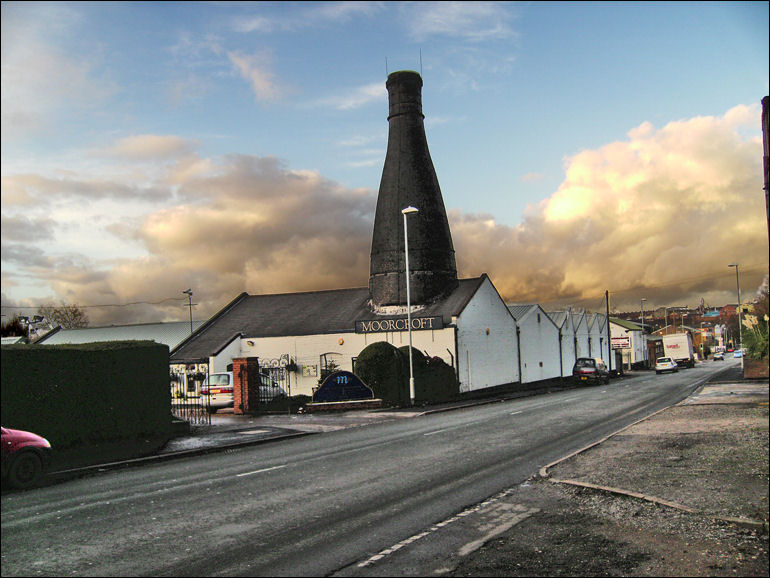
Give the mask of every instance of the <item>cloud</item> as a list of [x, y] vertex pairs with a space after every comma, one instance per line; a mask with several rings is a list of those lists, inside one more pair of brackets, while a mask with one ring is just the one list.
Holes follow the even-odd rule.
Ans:
[[[340, 1], [342, 2], [303, 3], [293, 6], [279, 17], [258, 14], [238, 17], [233, 23], [233, 29], [238, 32], [245, 33], [257, 32], [262, 33], [271, 33], [279, 31], [296, 31], [314, 27], [345, 23], [360, 16], [368, 17], [382, 10], [385, 3], [381, 2], [355, 1]], [[255, 7], [260, 8], [258, 2]]]
[[230, 61], [242, 77], [249, 82], [250, 85], [257, 101], [272, 101], [282, 97], [282, 91], [274, 81], [274, 75], [270, 69], [269, 56], [265, 53], [252, 54], [250, 55], [244, 54], [239, 51], [232, 51], [227, 54]]
[[[209, 317], [243, 291], [253, 294], [289, 292], [367, 286], [376, 191], [347, 188], [313, 171], [293, 170], [278, 158], [234, 155], [213, 159], [198, 158], [182, 140], [148, 134], [128, 143], [143, 151], [142, 143], [155, 144], [161, 152], [186, 154], [162, 166], [143, 180], [100, 180], [72, 174], [65, 180], [39, 175], [9, 175], [3, 179], [3, 288], [32, 279], [52, 290], [50, 301], [95, 304], [172, 301], [138, 307], [93, 309], [88, 312], [93, 324], [184, 319], [187, 311], [173, 299], [190, 286], [197, 300], [196, 319]], [[728, 262], [741, 262], [741, 286], [748, 296], [768, 272], [767, 230], [762, 185], [762, 142], [756, 135], [761, 115], [758, 107], [736, 107], [720, 117], [700, 117], [670, 123], [659, 129], [647, 122], [629, 131], [625, 139], [565, 159], [565, 179], [551, 197], [529, 209], [522, 222], [514, 227], [497, 224], [494, 216], [448, 211], [460, 277], [487, 273], [508, 302], [539, 302], [550, 308], [572, 305], [603, 311], [605, 290], [611, 293], [613, 307], [637, 309], [641, 297], [647, 298], [646, 307], [698, 304], [702, 296], [709, 305], [735, 302], [735, 275]], [[79, 213], [72, 208], [67, 215], [71, 222], [60, 222], [62, 211], [22, 217], [12, 214], [6, 202], [6, 182], [15, 195], [33, 200], [25, 210], [71, 197], [95, 203], [107, 197], [123, 203], [109, 206], [109, 213], [89, 219], [91, 239], [100, 239], [101, 257], [87, 256], [84, 248], [67, 244], [66, 229], [75, 227]], [[145, 194], [145, 211], [130, 213], [130, 200]], [[40, 228], [24, 242], [18, 241], [27, 226]], [[140, 153], [120, 160], [142, 164], [146, 159]], [[130, 256], [125, 248], [130, 245], [143, 248], [141, 256]], [[117, 241], [110, 246], [107, 233]]]
[[74, 56], [65, 48], [67, 39], [77, 35], [81, 22], [75, 10], [63, 4], [37, 3], [2, 3], [2, 140], [26, 137], [33, 133], [47, 130], [58, 121], [57, 114], [66, 109], [70, 117], [75, 113], [88, 113], [95, 104], [103, 101], [115, 91], [115, 85], [108, 75], [99, 70], [101, 63], [96, 56]]
[[511, 17], [507, 2], [428, 2], [408, 3], [403, 7], [411, 34], [416, 40], [420, 41], [437, 36], [447, 36], [477, 42], [508, 38], [515, 34], [510, 24]]
[[185, 139], [172, 135], [156, 135], [148, 134], [128, 137], [121, 139], [112, 147], [106, 150], [106, 154], [113, 156], [141, 159], [175, 158], [181, 156], [189, 156], [194, 148], [193, 143]]
[[317, 100], [313, 105], [317, 106], [329, 107], [339, 110], [347, 110], [359, 108], [375, 102], [387, 102], [387, 90], [379, 80], [378, 82], [368, 84], [352, 88], [341, 94], [331, 96]]
[[751, 266], [747, 287], [767, 272], [768, 254], [766, 221], [762, 191], [762, 146], [759, 139], [740, 137], [746, 127], [760, 127], [760, 107], [738, 107], [729, 111], [722, 117], [700, 117], [671, 123], [658, 130], [647, 122], [629, 132], [627, 140], [611, 143], [595, 150], [585, 150], [566, 160], [566, 179], [551, 197], [529, 211], [521, 225], [512, 229], [495, 224], [490, 216], [453, 214], [451, 222], [459, 264], [467, 274], [490, 273], [499, 290], [511, 300], [534, 301], [600, 299], [606, 289], [631, 303], [654, 294], [660, 304], [679, 298], [694, 304], [705, 294], [721, 305], [730, 299], [728, 263], [737, 259]]

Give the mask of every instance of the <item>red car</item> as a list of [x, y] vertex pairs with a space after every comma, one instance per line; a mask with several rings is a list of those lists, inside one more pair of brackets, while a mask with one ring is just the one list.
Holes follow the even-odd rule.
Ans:
[[37, 483], [47, 468], [50, 458], [51, 445], [45, 438], [30, 432], [19, 430], [9, 429], [1, 427], [2, 460], [2, 480], [7, 480], [12, 487], [22, 489], [30, 487]]

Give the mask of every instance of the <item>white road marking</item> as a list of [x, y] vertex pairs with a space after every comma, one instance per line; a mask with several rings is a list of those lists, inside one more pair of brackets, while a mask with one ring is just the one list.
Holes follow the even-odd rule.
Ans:
[[528, 509], [523, 506], [500, 502], [516, 490], [516, 488], [510, 488], [484, 502], [463, 511], [454, 516], [436, 524], [424, 531], [414, 535], [372, 556], [368, 559], [358, 564], [360, 569], [371, 565], [396, 552], [402, 548], [451, 524], [468, 516], [479, 513], [482, 517], [481, 523], [476, 527], [481, 530], [487, 531], [483, 538], [465, 544], [457, 553], [462, 557], [477, 549], [491, 538], [509, 529], [516, 524], [540, 510], [536, 509]]
[[236, 477], [240, 477], [257, 474], [266, 472], [283, 468], [288, 467], [285, 465], [280, 465], [282, 466], [277, 466], [249, 472], [239, 474], [238, 473]]

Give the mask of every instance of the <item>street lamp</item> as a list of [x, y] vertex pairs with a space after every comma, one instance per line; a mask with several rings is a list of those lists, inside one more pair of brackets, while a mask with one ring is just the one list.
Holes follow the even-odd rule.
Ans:
[[738, 300], [738, 316], [739, 338], [739, 349], [742, 348], [742, 337], [741, 314], [741, 301], [739, 279], [739, 263], [730, 263], [727, 267], [735, 267], [736, 275], [736, 280]]
[[193, 332], [193, 326], [192, 305], [191, 299], [193, 293], [191, 288], [187, 288], [189, 289], [182, 292], [182, 293], [188, 295], [190, 315], [190, 327], [191, 335]]
[[409, 338], [409, 355], [410, 377], [409, 385], [410, 389], [410, 404], [413, 406], [415, 402], [415, 389], [413, 369], [412, 338], [411, 307], [410, 282], [409, 261], [407, 223], [407, 215], [417, 213], [418, 209], [412, 206], [408, 206], [402, 210], [404, 226], [405, 258], [407, 301], [408, 332]]
[[643, 361], [646, 367], [647, 357], [647, 350], [645, 333], [644, 326], [644, 302], [648, 299], [644, 298], [640, 298], [641, 310], [641, 315], [642, 335], [643, 357]]

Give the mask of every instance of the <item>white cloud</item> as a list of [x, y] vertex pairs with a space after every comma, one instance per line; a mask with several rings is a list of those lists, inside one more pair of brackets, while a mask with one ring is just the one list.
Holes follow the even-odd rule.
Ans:
[[73, 56], [66, 48], [68, 38], [77, 33], [79, 20], [75, 12], [65, 5], [47, 4], [40, 8], [33, 3], [3, 3], [1, 88], [2, 92], [2, 140], [27, 136], [31, 132], [45, 131], [58, 122], [57, 116], [65, 109], [71, 116], [74, 111], [85, 112], [115, 92], [115, 86], [111, 79], [99, 71], [98, 50], [89, 56]]
[[514, 32], [510, 24], [511, 16], [508, 2], [459, 2], [429, 2], [407, 3], [403, 8], [406, 14], [405, 19], [412, 35], [417, 40], [425, 40], [431, 37], [440, 36], [459, 38], [472, 41], [485, 41], [513, 37]]
[[112, 147], [105, 151], [107, 155], [136, 159], [164, 159], [190, 155], [195, 148], [194, 143], [174, 135], [158, 135], [148, 134], [128, 137], [121, 139]]
[[282, 97], [282, 91], [274, 80], [274, 75], [270, 69], [269, 56], [264, 53], [248, 55], [242, 53], [238, 51], [228, 52], [228, 58], [242, 77], [249, 82], [252, 90], [257, 101], [272, 101]]
[[[218, 159], [202, 159], [192, 153], [160, 167], [139, 181], [116, 169], [112, 181], [68, 173], [66, 180], [48, 175], [9, 175], [3, 178], [3, 223], [13, 226], [3, 241], [3, 288], [32, 279], [56, 292], [54, 299], [82, 303], [158, 301], [192, 285], [200, 304], [197, 315], [209, 316], [243, 290], [253, 294], [366, 286], [376, 192], [346, 189], [313, 171], [291, 170], [276, 158], [235, 155]], [[505, 300], [601, 306], [605, 290], [612, 292], [615, 305], [624, 297], [633, 307], [643, 295], [651, 306], [705, 302], [720, 305], [734, 296], [734, 278], [726, 263], [741, 261], [741, 280], [747, 289], [767, 272], [768, 252], [762, 181], [762, 144], [757, 138], [740, 136], [746, 125], [759, 126], [759, 106], [733, 109], [721, 117], [703, 117], [671, 123], [659, 129], [648, 123], [631, 130], [626, 140], [582, 152], [567, 160], [565, 180], [549, 199], [529, 209], [523, 223], [514, 227], [499, 225], [491, 215], [449, 213], [459, 272], [463, 278], [488, 273]], [[145, 134], [131, 144], [154, 143], [160, 151], [186, 151], [185, 140]], [[180, 317], [174, 304], [143, 309], [144, 321]], [[40, 225], [40, 239], [30, 239], [23, 247], [14, 240], [27, 223]], [[114, 321], [115, 311], [93, 312], [93, 321]], [[16, 207], [6, 202], [6, 193], [28, 204]], [[28, 213], [40, 206], [49, 207], [46, 214]], [[88, 243], [98, 245], [98, 254], [89, 253]], [[83, 216], [87, 214], [88, 234], [83, 234]]]

